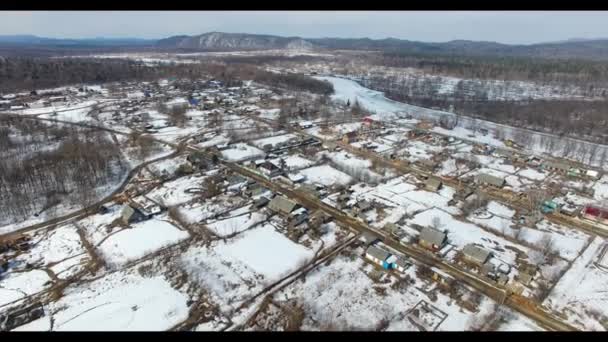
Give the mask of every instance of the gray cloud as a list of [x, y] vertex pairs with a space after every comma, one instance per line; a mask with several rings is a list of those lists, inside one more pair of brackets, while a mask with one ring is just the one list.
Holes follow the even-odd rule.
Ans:
[[321, 37], [368, 37], [376, 39], [390, 37], [413, 40], [437, 42], [458, 39], [495, 41], [514, 44], [525, 44], [574, 38], [608, 38], [608, 12], [506, 12], [481, 11], [477, 12], [445, 11], [396, 11], [392, 12], [372, 11], [293, 11], [289, 12], [279, 11], [193, 11], [189, 12], [163, 11], [45, 11], [24, 12], [2, 11], [0, 15], [0, 34], [33, 34], [46, 37], [67, 38], [121, 37], [159, 38], [180, 34], [190, 35], [213, 31], [271, 34], [284, 36]]

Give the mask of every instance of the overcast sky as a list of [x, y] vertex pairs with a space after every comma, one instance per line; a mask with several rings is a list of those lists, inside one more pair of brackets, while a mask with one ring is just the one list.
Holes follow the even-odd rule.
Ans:
[[87, 12], [61, 11], [47, 12], [43, 11], [23, 12], [0, 11], [0, 35], [28, 34], [56, 38], [130, 37], [143, 38], [163, 38], [174, 35], [194, 35], [212, 31], [267, 34], [315, 38], [320, 37], [366, 37], [377, 39], [390, 37], [420, 41], [439, 42], [457, 39], [495, 41], [503, 43], [522, 44], [562, 40], [572, 38], [608, 38], [608, 11], [586, 12], [557, 11], [553, 12], [499, 12], [487, 11], [471, 12], [449, 11], [396, 11], [392, 12], [370, 11], [268, 11], [252, 12], [230, 11], [192, 11], [188, 12], [166, 11], [91, 11]]

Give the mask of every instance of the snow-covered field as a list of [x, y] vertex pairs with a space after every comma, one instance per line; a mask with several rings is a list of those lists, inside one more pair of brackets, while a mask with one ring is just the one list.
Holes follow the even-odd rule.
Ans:
[[606, 323], [608, 303], [608, 296], [606, 290], [608, 286], [608, 269], [602, 266], [599, 259], [607, 245], [605, 240], [597, 236], [585, 251], [574, 263], [553, 289], [543, 304], [558, 312], [562, 312], [568, 316], [568, 321], [583, 330], [599, 330], [603, 331], [607, 330]]
[[128, 271], [122, 271], [110, 274], [83, 286], [77, 286], [69, 287], [61, 299], [51, 304], [50, 308], [54, 322], [53, 331], [165, 331], [188, 317], [187, 297], [171, 287], [169, 283], [161, 276], [154, 276], [145, 278]]
[[50, 284], [50, 279], [47, 273], [42, 270], [33, 270], [25, 272], [11, 272], [4, 274], [0, 280], [0, 308], [5, 305], [19, 300], [27, 296], [35, 294], [47, 288]]
[[248, 231], [234, 240], [229, 244], [219, 245], [216, 249], [218, 253], [227, 256], [244, 264], [251, 268], [255, 273], [263, 275], [266, 279], [275, 280], [296, 268], [300, 263], [309, 259], [313, 256], [313, 252], [305, 247], [295, 243], [276, 231], [272, 225], [265, 225]]
[[188, 233], [180, 230], [168, 222], [154, 218], [149, 220], [131, 225], [131, 227], [120, 231], [107, 238], [99, 247], [99, 251], [107, 262], [112, 265], [118, 266], [140, 258], [166, 247], [179, 242], [189, 237]]
[[330, 186], [336, 184], [346, 184], [350, 182], [353, 178], [348, 175], [327, 165], [321, 165], [301, 170], [298, 172], [305, 176], [308, 181], [322, 184], [326, 186]]

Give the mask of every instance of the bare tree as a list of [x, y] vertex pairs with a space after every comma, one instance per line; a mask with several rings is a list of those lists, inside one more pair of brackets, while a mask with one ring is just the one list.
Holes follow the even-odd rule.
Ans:
[[443, 227], [443, 225], [440, 218], [436, 216], [432, 218], [431, 225], [434, 229], [439, 230]]

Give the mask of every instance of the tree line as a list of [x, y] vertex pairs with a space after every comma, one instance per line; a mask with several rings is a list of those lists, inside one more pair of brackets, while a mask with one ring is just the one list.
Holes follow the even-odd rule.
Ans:
[[481, 57], [473, 56], [414, 54], [399, 52], [387, 52], [379, 54], [370, 55], [367, 59], [371, 64], [375, 65], [405, 68], [416, 68], [432, 74], [440, 74], [462, 78], [533, 81], [543, 84], [574, 84], [586, 86], [606, 86], [608, 82], [608, 62], [573, 59], [562, 59], [558, 60], [521, 57]]
[[605, 116], [608, 106], [607, 99], [590, 100], [569, 98], [557, 99], [534, 99], [528, 98], [512, 100], [494, 99], [489, 98], [488, 93], [491, 89], [480, 86], [464, 91], [457, 85], [454, 92], [441, 95], [438, 91], [438, 85], [431, 82], [391, 82], [391, 78], [383, 78], [378, 77], [364, 79], [361, 83], [366, 87], [384, 92], [386, 97], [393, 100], [423, 107], [449, 111], [461, 115], [517, 127], [524, 127], [539, 131], [571, 136], [595, 142], [608, 143], [608, 121]]
[[210, 76], [223, 81], [228, 86], [237, 86], [246, 80], [252, 80], [265, 85], [297, 91], [307, 91], [320, 94], [329, 94], [333, 92], [333, 86], [329, 83], [299, 74], [277, 74], [262, 69], [253, 64], [235, 63], [202, 62], [198, 64], [162, 64], [151, 66], [135, 61], [115, 59], [73, 58], [6, 58], [0, 57], [0, 92], [11, 92], [25, 90], [31, 90], [77, 84], [104, 83], [126, 81], [151, 81], [166, 77], [184, 78], [195, 80], [205, 76]]

